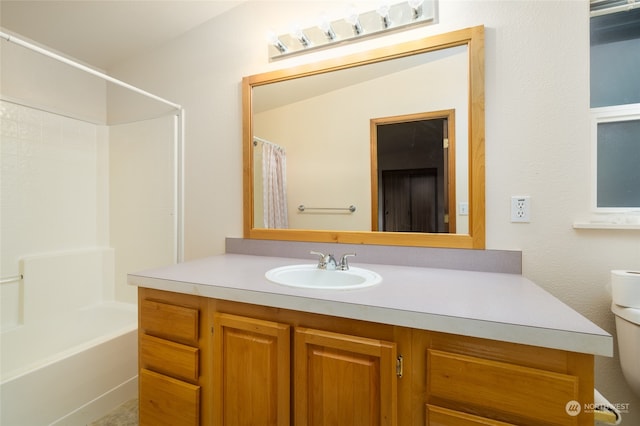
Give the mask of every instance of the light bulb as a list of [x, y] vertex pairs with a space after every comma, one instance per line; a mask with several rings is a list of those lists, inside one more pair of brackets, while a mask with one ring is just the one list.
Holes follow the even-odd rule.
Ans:
[[318, 28], [320, 28], [323, 32], [327, 38], [328, 40], [333, 41], [336, 37], [335, 31], [333, 29], [326, 15], [322, 15], [319, 20], [318, 24]]
[[408, 0], [409, 5], [413, 11], [413, 18], [414, 20], [419, 18], [422, 14], [422, 5], [424, 1], [425, 0]]
[[303, 31], [298, 24], [293, 24], [291, 28], [291, 35], [298, 39], [302, 46], [306, 48], [310, 45], [310, 41], [309, 39]]
[[267, 35], [267, 39], [269, 43], [275, 47], [280, 53], [284, 53], [287, 51], [287, 47], [280, 40], [274, 31], [269, 31]]
[[353, 30], [356, 35], [359, 35], [363, 32], [362, 27], [359, 21], [359, 15], [355, 6], [351, 5], [348, 9], [346, 14], [345, 21], [352, 25]]
[[390, 6], [388, 2], [384, 1], [378, 8], [376, 11], [380, 16], [382, 20], [385, 29], [390, 27], [391, 25], [391, 21], [389, 16]]

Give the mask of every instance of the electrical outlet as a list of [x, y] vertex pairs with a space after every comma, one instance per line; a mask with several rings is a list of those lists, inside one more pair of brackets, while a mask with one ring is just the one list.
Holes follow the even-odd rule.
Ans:
[[469, 212], [468, 206], [468, 202], [460, 202], [459, 205], [459, 215], [462, 216], [468, 216]]
[[511, 196], [511, 222], [515, 222], [526, 223], [530, 222], [530, 196]]

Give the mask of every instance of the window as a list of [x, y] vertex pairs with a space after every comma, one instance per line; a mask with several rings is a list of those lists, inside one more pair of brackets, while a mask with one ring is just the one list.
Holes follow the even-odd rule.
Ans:
[[640, 208], [640, 112], [637, 107], [633, 105], [627, 108], [623, 107], [598, 108], [594, 110], [592, 122], [593, 156], [596, 160], [594, 164], [597, 172], [594, 184], [595, 192], [594, 196], [595, 208], [600, 211], [614, 211]]
[[593, 195], [595, 211], [606, 212], [622, 212], [640, 209], [640, 73], [640, 7], [640, 3], [634, 4], [619, 0], [591, 0], [590, 41], [590, 66], [591, 76], [590, 86], [592, 121], [592, 141], [594, 164]]

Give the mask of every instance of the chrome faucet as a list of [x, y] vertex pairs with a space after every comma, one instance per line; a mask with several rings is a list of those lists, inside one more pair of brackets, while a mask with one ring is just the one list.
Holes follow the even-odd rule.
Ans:
[[322, 253], [314, 251], [311, 251], [310, 254], [318, 255], [319, 257], [318, 269], [327, 270], [338, 270], [345, 271], [349, 269], [347, 258], [350, 257], [357, 255], [353, 253], [344, 254], [338, 264], [333, 254], [328, 254], [326, 255]]
[[314, 251], [311, 251], [310, 254], [319, 256], [319, 262], [317, 266], [318, 269], [327, 270], [337, 270], [337, 263], [332, 253], [326, 255], [322, 253]]

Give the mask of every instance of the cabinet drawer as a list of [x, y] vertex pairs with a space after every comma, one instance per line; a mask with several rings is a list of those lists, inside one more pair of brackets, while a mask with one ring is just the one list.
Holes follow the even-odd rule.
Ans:
[[150, 335], [161, 337], [195, 346], [197, 346], [198, 340], [198, 309], [174, 305], [148, 300], [142, 300], [140, 304], [141, 313], [140, 318], [141, 326], [141, 330]]
[[429, 349], [427, 359], [428, 365], [427, 388], [429, 396], [429, 403], [521, 424], [540, 424], [567, 425], [576, 424], [577, 419], [566, 414], [565, 406], [567, 402], [578, 399], [578, 378], [574, 376], [506, 363], [431, 349]]
[[453, 425], [458, 426], [514, 426], [511, 424], [489, 419], [440, 407], [431, 405], [427, 405], [426, 417], [428, 426], [449, 426]]
[[177, 380], [145, 369], [141, 369], [139, 379], [140, 398], [139, 403], [139, 418], [141, 426], [158, 426], [162, 425], [173, 426], [197, 426], [199, 422], [199, 413], [200, 387]]
[[199, 350], [195, 348], [178, 343], [142, 334], [140, 337], [140, 358], [142, 363], [145, 368], [181, 379], [193, 382], [197, 382], [199, 375]]

